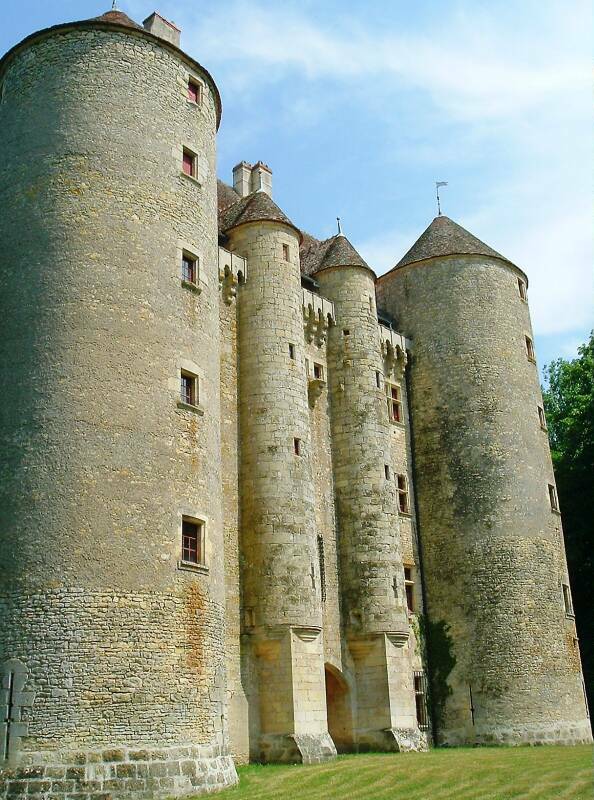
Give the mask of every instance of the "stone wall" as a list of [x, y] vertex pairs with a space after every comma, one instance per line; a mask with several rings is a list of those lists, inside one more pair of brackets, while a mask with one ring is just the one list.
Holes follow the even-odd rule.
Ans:
[[540, 427], [536, 405], [542, 405], [536, 364], [527, 357], [526, 336], [532, 337], [528, 306], [520, 297], [517, 281], [522, 274], [506, 262], [476, 255], [429, 260], [392, 271], [378, 281], [378, 300], [395, 318], [400, 331], [413, 340], [411, 374], [416, 483], [426, 591], [434, 708], [440, 741], [447, 744], [505, 742], [589, 742], [591, 735], [585, 709], [573, 618], [565, 614], [561, 583], [568, 582], [558, 513], [551, 510], [547, 485], [555, 483], [545, 433]]
[[[136, 30], [89, 24], [40, 35], [3, 63], [0, 115], [0, 283], [2, 287], [0, 447], [0, 667], [5, 701], [10, 695], [15, 659], [23, 665], [28, 706], [12, 719], [0, 784], [11, 796], [43, 794], [50, 779], [52, 794], [168, 795], [194, 792], [236, 780], [226, 743], [223, 543], [220, 456], [219, 350], [215, 159], [216, 104], [207, 82], [201, 106], [186, 101], [190, 62]], [[205, 567], [180, 567], [182, 514], [198, 518], [205, 523]], [[180, 368], [190, 368], [199, 377], [199, 408], [180, 406]], [[181, 249], [200, 257], [198, 286], [182, 286]], [[181, 174], [182, 147], [197, 153], [197, 179]]]

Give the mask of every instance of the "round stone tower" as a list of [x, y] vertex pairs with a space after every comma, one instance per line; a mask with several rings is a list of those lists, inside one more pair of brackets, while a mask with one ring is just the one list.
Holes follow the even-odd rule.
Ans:
[[215, 138], [221, 100], [209, 73], [175, 46], [138, 26], [119, 11], [96, 19], [58, 26], [31, 35], [5, 55], [0, 64], [0, 275], [2, 312], [0, 316], [0, 662], [1, 677], [0, 779], [10, 794], [99, 795], [171, 796], [227, 784], [237, 779], [226, 749], [223, 570], [222, 565]]
[[322, 295], [335, 304], [336, 325], [330, 328], [328, 336], [328, 374], [331, 403], [332, 453], [337, 512], [343, 622], [350, 651], [354, 659], [357, 688], [356, 739], [359, 747], [398, 749], [398, 729], [416, 726], [413, 714], [404, 714], [404, 702], [398, 691], [399, 674], [405, 668], [402, 655], [409, 633], [403, 568], [400, 545], [396, 484], [391, 459], [391, 434], [384, 389], [384, 368], [375, 301], [375, 275], [344, 236], [339, 235], [324, 243], [326, 249], [315, 275]]
[[264, 190], [245, 196], [227, 212], [221, 227], [228, 235], [228, 248], [249, 260], [247, 280], [238, 293], [239, 382], [241, 451], [240, 468], [242, 573], [245, 641], [253, 653], [258, 673], [251, 695], [251, 706], [259, 709], [259, 720], [253, 715], [251, 736], [253, 757], [267, 761], [317, 761], [337, 754], [327, 730], [323, 655], [321, 597], [315, 518], [299, 255], [299, 232]]
[[439, 742], [450, 744], [477, 743], [570, 743], [591, 741], [556, 498], [526, 296], [527, 278], [521, 270], [446, 217], [438, 216], [396, 267], [378, 280], [378, 302], [395, 317], [400, 331], [413, 340], [410, 380], [416, 480], [427, 606], [434, 711]]

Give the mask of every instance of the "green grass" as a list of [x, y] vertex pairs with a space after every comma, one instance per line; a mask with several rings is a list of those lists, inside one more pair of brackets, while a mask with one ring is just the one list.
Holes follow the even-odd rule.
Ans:
[[333, 761], [314, 766], [250, 765], [239, 768], [240, 784], [215, 796], [224, 800], [423, 800], [594, 800], [593, 766], [594, 750], [591, 746], [561, 747], [547, 747], [435, 749], [425, 753], [381, 754], [342, 756]]

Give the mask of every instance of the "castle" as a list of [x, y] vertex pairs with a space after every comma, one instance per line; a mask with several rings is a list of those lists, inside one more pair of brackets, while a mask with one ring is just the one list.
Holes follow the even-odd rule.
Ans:
[[154, 13], [141, 26], [114, 9], [97, 18], [43, 29], [16, 45], [0, 60], [0, 470], [0, 798], [150, 798], [211, 791], [236, 781], [235, 764], [249, 759], [313, 763], [347, 751], [424, 749], [430, 744], [591, 742], [557, 499], [538, 378], [523, 271], [445, 216], [438, 216], [392, 270], [378, 278], [342, 233], [321, 242], [299, 229], [272, 200], [272, 172], [263, 162], [237, 164], [231, 186], [216, 180], [216, 135], [222, 104], [210, 73], [179, 48], [179, 29]]

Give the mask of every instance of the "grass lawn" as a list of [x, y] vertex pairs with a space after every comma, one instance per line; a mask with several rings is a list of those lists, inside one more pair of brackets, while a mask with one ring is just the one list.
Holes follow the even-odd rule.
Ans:
[[590, 746], [562, 747], [546, 747], [434, 749], [426, 753], [348, 755], [324, 764], [311, 766], [251, 765], [239, 768], [240, 785], [215, 795], [222, 800], [387, 800], [514, 800], [518, 798], [534, 800], [594, 800], [594, 748]]

